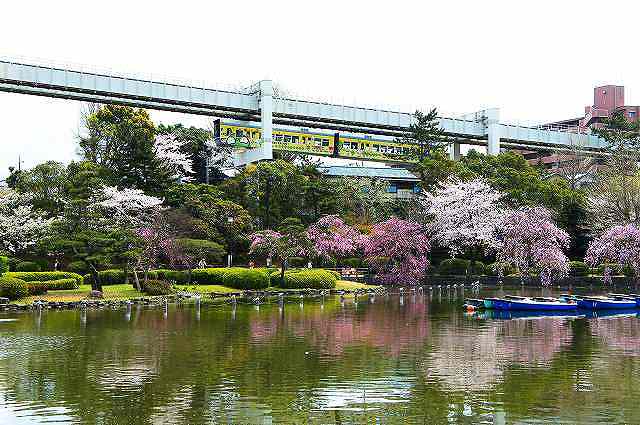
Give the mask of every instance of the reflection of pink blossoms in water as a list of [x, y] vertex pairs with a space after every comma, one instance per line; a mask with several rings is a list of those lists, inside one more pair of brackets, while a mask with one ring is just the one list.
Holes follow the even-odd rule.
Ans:
[[335, 258], [344, 257], [352, 254], [360, 248], [364, 238], [357, 230], [345, 224], [343, 220], [336, 215], [328, 215], [323, 217], [316, 223], [309, 226], [307, 232], [316, 252], [319, 257], [328, 259]]
[[[640, 276], [640, 229], [636, 226], [632, 224], [621, 226], [616, 226], [608, 230], [602, 235], [591, 242], [586, 253], [585, 260], [590, 266], [594, 267], [602, 263], [611, 262], [630, 267], [636, 276]], [[605, 267], [605, 282], [610, 282], [610, 276], [611, 268]]]
[[461, 323], [455, 323], [446, 326], [437, 333], [433, 342], [434, 349], [429, 355], [423, 366], [424, 372], [430, 380], [441, 383], [456, 391], [487, 389], [499, 383], [504, 370], [514, 365], [541, 366], [548, 366], [560, 351], [571, 344], [572, 332], [569, 321], [565, 319], [544, 318], [533, 320], [513, 320], [489, 322], [489, 326], [479, 329], [475, 327], [468, 327], [461, 333]]
[[384, 282], [418, 284], [424, 276], [429, 263], [427, 256], [431, 246], [424, 229], [420, 224], [411, 221], [392, 218], [388, 220], [374, 225], [371, 234], [364, 240], [364, 249], [365, 255], [371, 267], [378, 273], [378, 277]]
[[[422, 342], [430, 335], [430, 322], [425, 319], [427, 313], [425, 302], [406, 302], [402, 309], [393, 309], [383, 303], [366, 306], [363, 315], [356, 315], [351, 306], [343, 313], [326, 311], [331, 308], [328, 304], [323, 311], [314, 306], [305, 306], [304, 310], [299, 310], [292, 306], [287, 306], [287, 311], [282, 319], [277, 311], [267, 316], [262, 313], [254, 315], [250, 320], [251, 337], [254, 342], [263, 343], [275, 338], [278, 333], [288, 333], [298, 338], [304, 338], [319, 350], [321, 354], [334, 356], [341, 355], [351, 347], [363, 344], [379, 349], [390, 355], [397, 357], [413, 347], [420, 347]], [[381, 324], [379, 319], [380, 308], [389, 309], [389, 319]]]
[[599, 338], [610, 348], [621, 351], [626, 355], [640, 356], [640, 322], [634, 313], [626, 317], [606, 318], [595, 319], [590, 321], [590, 327], [593, 335]]
[[568, 234], [556, 226], [552, 218], [551, 212], [544, 208], [538, 207], [525, 207], [507, 214], [499, 230], [499, 236], [501, 244], [496, 257], [499, 264], [508, 264], [517, 267], [524, 277], [528, 277], [534, 267], [539, 269], [541, 282], [545, 286], [550, 284], [554, 273], [560, 278], [565, 277], [569, 270], [569, 261], [563, 250], [568, 249], [569, 239]]

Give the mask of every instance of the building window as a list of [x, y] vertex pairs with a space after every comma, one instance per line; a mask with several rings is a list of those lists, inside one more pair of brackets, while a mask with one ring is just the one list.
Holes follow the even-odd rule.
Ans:
[[629, 110], [628, 115], [630, 118], [635, 118], [636, 114], [636, 111], [630, 111]]
[[397, 190], [397, 185], [393, 183], [391, 183], [388, 188], [388, 193], [397, 193], [398, 189]]

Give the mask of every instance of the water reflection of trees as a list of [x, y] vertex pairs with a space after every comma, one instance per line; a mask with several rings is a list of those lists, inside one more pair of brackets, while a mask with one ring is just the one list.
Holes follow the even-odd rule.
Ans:
[[[443, 423], [468, 408], [476, 422], [500, 405], [510, 418], [531, 418], [534, 411], [545, 417], [580, 417], [585, 406], [602, 406], [602, 411], [612, 411], [603, 401], [619, 407], [624, 418], [640, 417], [635, 387], [640, 381], [640, 357], [637, 350], [640, 331], [637, 319], [570, 320], [550, 318], [532, 320], [486, 321], [464, 319], [447, 300], [426, 304], [409, 296], [400, 304], [398, 297], [378, 297], [373, 305], [362, 299], [356, 309], [348, 299], [344, 308], [337, 299], [330, 298], [323, 304], [286, 304], [282, 313], [276, 305], [238, 307], [234, 317], [230, 307], [202, 310], [199, 321], [191, 309], [171, 310], [165, 320], [161, 310], [134, 312], [128, 322], [121, 311], [88, 312], [85, 324], [79, 312], [48, 312], [38, 321], [35, 315], [24, 315], [0, 336], [0, 383], [9, 403], [39, 401], [48, 406], [64, 406], [77, 421], [93, 423], [98, 418], [117, 417], [123, 423], [261, 422], [261, 416], [272, 417], [274, 422], [365, 422], [384, 415], [391, 417], [418, 416], [430, 423]], [[373, 407], [378, 409], [365, 412], [339, 409]], [[367, 404], [357, 401], [361, 393], [368, 397]]]

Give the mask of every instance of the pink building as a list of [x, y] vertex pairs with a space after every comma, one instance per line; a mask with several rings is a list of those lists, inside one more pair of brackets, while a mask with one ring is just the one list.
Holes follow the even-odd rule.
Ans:
[[633, 121], [637, 121], [640, 110], [640, 106], [631, 106], [625, 105], [624, 98], [624, 86], [607, 85], [594, 88], [594, 101], [592, 106], [585, 106], [585, 116], [580, 122], [580, 127], [584, 129], [592, 127], [598, 127], [603, 118], [610, 116], [615, 110], [622, 109], [628, 120]]

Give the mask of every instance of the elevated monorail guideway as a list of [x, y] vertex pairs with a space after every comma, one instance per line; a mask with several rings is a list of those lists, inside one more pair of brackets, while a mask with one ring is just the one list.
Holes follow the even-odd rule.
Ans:
[[[103, 103], [120, 104], [146, 108], [212, 116], [248, 123], [259, 123], [260, 142], [257, 147], [246, 149], [238, 153], [237, 162], [242, 163], [271, 158], [274, 145], [274, 124], [283, 128], [320, 129], [372, 137], [387, 142], [360, 143], [355, 150], [362, 150], [360, 157], [367, 158], [373, 147], [398, 144], [395, 138], [404, 136], [413, 120], [412, 114], [407, 113], [276, 97], [270, 80], [260, 81], [247, 91], [220, 90], [181, 83], [154, 81], [112, 73], [89, 72], [48, 64], [31, 64], [16, 60], [0, 58], [0, 91]], [[458, 118], [440, 117], [440, 125], [455, 142], [450, 153], [455, 156], [460, 143], [486, 145], [489, 154], [499, 154], [502, 142], [506, 146], [530, 149], [565, 149], [575, 144], [586, 150], [601, 150], [605, 145], [605, 141], [591, 134], [580, 134], [504, 124], [499, 122], [499, 109], [490, 109]], [[276, 149], [300, 151], [295, 143], [276, 143]], [[341, 139], [336, 139], [336, 145], [344, 145]], [[351, 140], [350, 150], [357, 146]]]

